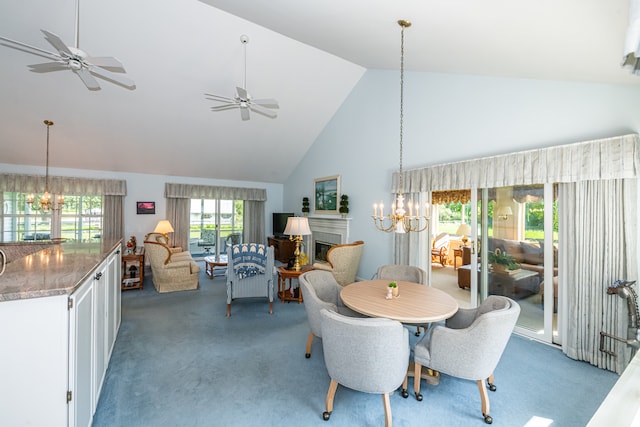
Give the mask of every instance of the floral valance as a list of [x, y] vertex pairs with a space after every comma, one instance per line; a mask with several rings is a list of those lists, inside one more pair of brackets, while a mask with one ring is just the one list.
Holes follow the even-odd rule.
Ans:
[[432, 204], [437, 205], [443, 204], [458, 203], [467, 204], [471, 199], [471, 194], [470, 190], [450, 190], [448, 191], [434, 191], [432, 194]]
[[[76, 195], [99, 195], [126, 196], [127, 192], [126, 180], [96, 179], [73, 177], [49, 176], [48, 181], [48, 191], [53, 194]], [[0, 191], [5, 192], [43, 193], [46, 185], [46, 176], [36, 175], [10, 174], [0, 174]]]
[[266, 201], [266, 189], [253, 188], [233, 187], [199, 185], [187, 184], [165, 183], [165, 198], [205, 199], [238, 200]]

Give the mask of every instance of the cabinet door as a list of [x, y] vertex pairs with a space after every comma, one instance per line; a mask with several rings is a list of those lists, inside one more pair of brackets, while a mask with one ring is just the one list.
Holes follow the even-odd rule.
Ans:
[[97, 404], [107, 364], [107, 344], [106, 340], [107, 332], [107, 312], [108, 292], [109, 288], [108, 283], [107, 266], [105, 262], [93, 273], [94, 299], [94, 356], [93, 379], [93, 409]]
[[120, 250], [118, 249], [108, 258], [107, 279], [107, 284], [108, 288], [107, 293], [106, 332], [107, 360], [109, 360], [111, 354], [114, 346], [121, 319], [121, 288], [120, 290], [121, 265]]
[[92, 420], [93, 410], [93, 360], [94, 348], [92, 339], [93, 335], [94, 319], [93, 313], [94, 295], [93, 278], [89, 279], [70, 296], [72, 303], [69, 326], [70, 331], [69, 366], [69, 381], [72, 398], [69, 404], [69, 427], [89, 426]]

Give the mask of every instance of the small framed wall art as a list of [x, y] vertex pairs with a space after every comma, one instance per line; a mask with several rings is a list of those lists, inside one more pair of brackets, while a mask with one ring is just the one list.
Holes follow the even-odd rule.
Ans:
[[155, 202], [143, 202], [138, 201], [136, 204], [137, 210], [137, 214], [155, 214]]
[[338, 202], [340, 195], [340, 176], [337, 175], [314, 179], [314, 186], [315, 201], [314, 206], [314, 212], [318, 214], [339, 214], [338, 209], [339, 207]]

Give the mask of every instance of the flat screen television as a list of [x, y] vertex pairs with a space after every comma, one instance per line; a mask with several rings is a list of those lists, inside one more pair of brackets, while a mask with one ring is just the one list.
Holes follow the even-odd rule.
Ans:
[[284, 232], [285, 230], [288, 218], [294, 216], [294, 213], [279, 213], [273, 212], [273, 235], [276, 237], [280, 237], [285, 236]]

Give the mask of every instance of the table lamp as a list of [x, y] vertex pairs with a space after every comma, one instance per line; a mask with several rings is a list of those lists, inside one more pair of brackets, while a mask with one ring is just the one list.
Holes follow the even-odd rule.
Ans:
[[295, 261], [293, 269], [299, 272], [301, 268], [300, 263], [300, 247], [302, 243], [302, 236], [312, 234], [308, 222], [308, 218], [304, 217], [289, 217], [285, 229], [284, 234], [289, 235], [289, 239], [295, 242]]
[[172, 226], [168, 220], [160, 220], [157, 224], [154, 230], [155, 233], [159, 233], [163, 235], [168, 243], [169, 242], [168, 233], [173, 232], [174, 232], [174, 230]]
[[467, 235], [471, 235], [471, 230], [469, 225], [464, 223], [458, 227], [456, 234], [462, 236], [461, 240], [462, 240], [463, 245], [466, 246], [468, 241]]

